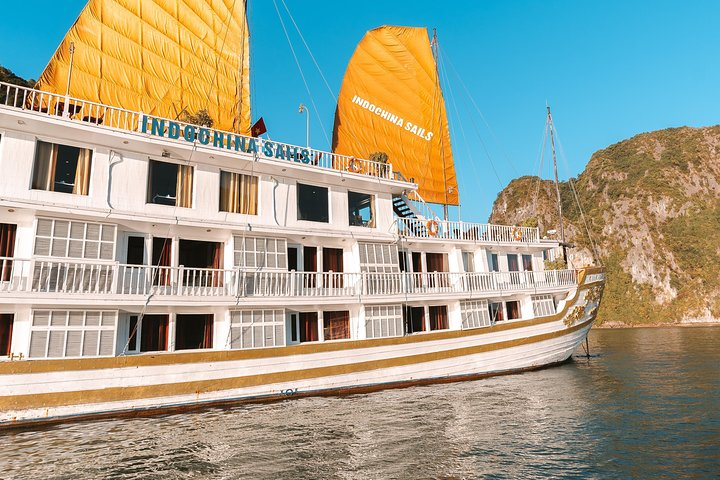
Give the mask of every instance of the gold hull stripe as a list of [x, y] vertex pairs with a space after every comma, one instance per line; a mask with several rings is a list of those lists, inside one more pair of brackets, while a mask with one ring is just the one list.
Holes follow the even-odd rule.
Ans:
[[[494, 325], [478, 329], [464, 330], [442, 331], [399, 337], [305, 344], [249, 350], [228, 350], [178, 353], [174, 352], [111, 357], [0, 362], [0, 375], [108, 369], [116, 368], [172, 365], [179, 364], [223, 362], [319, 353], [407, 344], [459, 338], [493, 333], [544, 324], [562, 319], [577, 299], [580, 292], [597, 284], [597, 282], [579, 286], [573, 298], [566, 302], [564, 309], [555, 315]], [[581, 272], [579, 284], [584, 277]]]
[[4, 411], [114, 402], [194, 394], [199, 396], [204, 393], [281, 383], [288, 383], [288, 387], [294, 381], [334, 376], [409, 365], [464, 356], [516, 347], [558, 338], [569, 334], [591, 325], [594, 320], [593, 316], [587, 321], [569, 328], [543, 334], [487, 344], [429, 353], [340, 365], [238, 377], [133, 387], [113, 387], [103, 389], [0, 397], [0, 410]]

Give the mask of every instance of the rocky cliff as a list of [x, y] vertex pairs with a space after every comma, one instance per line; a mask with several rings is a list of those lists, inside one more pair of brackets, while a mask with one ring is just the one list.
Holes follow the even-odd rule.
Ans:
[[[672, 323], [688, 321], [720, 319], [720, 126], [701, 128], [676, 128], [641, 134], [597, 152], [592, 156], [585, 170], [574, 182], [591, 236], [596, 243], [600, 260], [607, 268], [608, 280], [598, 319], [600, 323]], [[490, 222], [509, 224], [538, 224], [542, 234], [558, 227], [557, 203], [553, 183], [533, 177], [522, 177], [511, 182], [499, 195], [493, 207]], [[568, 241], [577, 246], [569, 251], [572, 266], [590, 263], [593, 256], [589, 238], [568, 182], [562, 182], [561, 193]]]

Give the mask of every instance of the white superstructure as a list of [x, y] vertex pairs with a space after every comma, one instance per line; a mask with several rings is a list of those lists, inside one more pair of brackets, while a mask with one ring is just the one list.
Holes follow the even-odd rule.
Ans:
[[373, 162], [190, 125], [1, 83], [5, 100], [0, 105], [0, 352], [0, 424], [59, 419], [72, 415], [94, 415], [252, 399], [465, 378], [540, 366], [566, 360], [592, 325], [605, 277], [601, 270], [544, 270], [544, 254], [558, 244], [540, 239], [538, 229], [443, 221], [429, 215], [410, 183], [388, 163]]

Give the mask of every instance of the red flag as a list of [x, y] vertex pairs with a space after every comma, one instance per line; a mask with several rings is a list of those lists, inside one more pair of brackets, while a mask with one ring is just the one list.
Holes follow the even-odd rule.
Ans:
[[251, 128], [251, 136], [253, 137], [257, 137], [262, 134], [267, 132], [267, 130], [264, 121], [262, 117], [260, 117]]

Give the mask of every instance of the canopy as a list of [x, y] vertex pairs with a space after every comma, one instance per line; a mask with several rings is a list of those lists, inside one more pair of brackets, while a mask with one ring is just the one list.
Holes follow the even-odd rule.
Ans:
[[368, 31], [353, 54], [345, 74], [338, 101], [333, 136], [333, 149], [336, 153], [367, 158], [374, 152], [385, 152], [395, 170], [418, 183], [420, 195], [428, 202], [455, 205], [460, 203], [445, 106], [429, 38], [425, 28], [385, 26]]
[[75, 47], [69, 92], [70, 96], [167, 118], [183, 120], [184, 114], [194, 114], [205, 109], [213, 120], [215, 128], [249, 134], [250, 124], [249, 74], [249, 35], [244, 0], [90, 0], [68, 32], [38, 81], [36, 88], [64, 95], [67, 89], [71, 41]]

